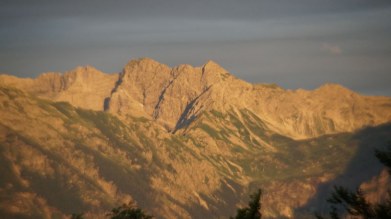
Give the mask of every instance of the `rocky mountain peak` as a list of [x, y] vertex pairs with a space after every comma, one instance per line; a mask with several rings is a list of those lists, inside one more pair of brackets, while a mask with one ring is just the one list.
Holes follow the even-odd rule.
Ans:
[[356, 130], [370, 124], [376, 125], [390, 121], [391, 115], [388, 107], [391, 103], [391, 98], [368, 97], [362, 96], [338, 84], [326, 84], [312, 91], [306, 90], [291, 91], [282, 89], [275, 85], [254, 85], [233, 77], [227, 71], [214, 61], [209, 61], [200, 67], [194, 67], [190, 65], [180, 65], [172, 68], [149, 58], [142, 58], [128, 62], [121, 74], [105, 74], [91, 66], [81, 66], [63, 74], [55, 73], [46, 73], [35, 79], [20, 79], [8, 76], [2, 76], [1, 82], [55, 101], [66, 101], [78, 107], [97, 110], [106, 110], [118, 116], [146, 117], [153, 119], [171, 131], [188, 125], [204, 112], [215, 110], [222, 112], [226, 112], [232, 109], [239, 110], [244, 109], [249, 110], [267, 123], [269, 127], [278, 133], [297, 139], [302, 139], [326, 134]]
[[124, 68], [124, 72], [125, 72], [144, 71], [146, 72], [153, 71], [154, 71], [158, 69], [168, 69], [170, 68], [166, 65], [160, 63], [150, 58], [139, 58], [141, 59], [132, 60], [128, 62]]
[[212, 60], [208, 60], [203, 66], [203, 72], [207, 72], [216, 73], [225, 74], [229, 72], [226, 70], [217, 63], [216, 62]]
[[331, 83], [327, 83], [314, 90], [315, 93], [324, 95], [328, 96], [329, 95], [345, 96], [348, 95], [357, 95], [356, 93], [349, 89], [339, 84]]
[[94, 80], [101, 79], [105, 74], [99, 70], [91, 66], [87, 65], [88, 66], [79, 66], [74, 69], [64, 73], [62, 76], [63, 80], [64, 88], [65, 89], [71, 85], [72, 84], [77, 83], [81, 85], [79, 86], [83, 86], [83, 84], [87, 84]]
[[69, 73], [86, 74], [86, 73], [89, 74], [100, 74], [104, 73], [94, 67], [90, 65], [86, 65], [84, 66], [78, 66], [75, 68], [65, 73], [65, 74]]
[[193, 67], [192, 65], [188, 64], [182, 64], [180, 65], [179, 65], [173, 68], [174, 71], [183, 72], [190, 73], [194, 73], [196, 68], [198, 67]]
[[[201, 112], [200, 110], [193, 110], [196, 106], [200, 109], [205, 107], [205, 100], [212, 98], [202, 97], [211, 86], [218, 84], [223, 81], [223, 77], [227, 77], [227, 71], [213, 61], [209, 61], [201, 67], [196, 67], [186, 64], [177, 66], [172, 68], [148, 58], [142, 58], [142, 59], [131, 61], [126, 65], [122, 73], [120, 82], [111, 97], [109, 107], [110, 111], [122, 115], [128, 115], [130, 114], [142, 116], [148, 115], [162, 124], [169, 130], [173, 130], [177, 125], [179, 120], [183, 120], [189, 117], [194, 117], [194, 111]], [[200, 101], [197, 105], [195, 101]], [[221, 91], [218, 87], [217, 92]]]

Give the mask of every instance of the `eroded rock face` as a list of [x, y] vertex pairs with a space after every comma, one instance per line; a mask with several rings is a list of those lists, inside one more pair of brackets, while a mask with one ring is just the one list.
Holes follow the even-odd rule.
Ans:
[[63, 74], [57, 73], [45, 73], [34, 79], [22, 79], [6, 75], [0, 75], [2, 84], [6, 84], [31, 93], [40, 97], [50, 99], [56, 101], [65, 101], [70, 103], [75, 106], [95, 110], [103, 110], [105, 99], [109, 97], [113, 88], [118, 80], [118, 74], [106, 74], [90, 66], [83, 67], [78, 67], [70, 71]]
[[350, 132], [366, 126], [382, 124], [391, 120], [391, 99], [387, 97], [372, 97], [362, 96], [337, 84], [327, 84], [313, 91], [301, 90], [285, 90], [277, 86], [269, 85], [251, 84], [238, 79], [231, 75], [224, 69], [213, 61], [209, 61], [201, 67], [193, 67], [189, 65], [182, 65], [172, 68], [148, 58], [142, 58], [128, 63], [120, 74], [105, 74], [92, 67], [79, 67], [62, 75], [58, 73], [46, 73], [35, 79], [21, 79], [10, 76], [1, 75], [2, 83], [10, 85], [56, 101], [66, 101], [77, 107], [96, 110], [106, 110], [124, 118], [128, 116], [152, 118], [171, 132], [181, 131], [199, 116], [203, 112], [213, 109], [223, 112], [233, 109], [237, 110], [248, 109], [264, 120], [273, 131], [295, 139], [303, 139], [327, 134], [343, 132]]
[[180, 129], [186, 126], [198, 116], [202, 111], [214, 109], [224, 112], [233, 108], [238, 109], [249, 109], [269, 123], [271, 129], [296, 139], [301, 139], [318, 136], [324, 134], [353, 131], [368, 125], [377, 125], [391, 120], [390, 105], [390, 98], [384, 97], [369, 97], [361, 96], [339, 85], [333, 84], [327, 84], [313, 91], [299, 90], [293, 91], [285, 90], [275, 86], [249, 84], [234, 77], [216, 63], [210, 61], [201, 67], [194, 67], [187, 65], [182, 65], [172, 68], [166, 66], [149, 59], [142, 59], [137, 61], [132, 61], [125, 67], [121, 77], [121, 82], [112, 96], [110, 103], [110, 111], [121, 114], [135, 114], [140, 115], [145, 114], [155, 119], [171, 131]]
[[203, 97], [204, 101], [199, 101], [202, 96], [211, 96], [207, 93], [213, 85], [219, 83], [223, 74], [227, 74], [227, 72], [211, 60], [202, 67], [193, 67], [189, 65], [181, 65], [173, 68], [160, 64], [153, 60], [144, 58], [137, 61], [132, 61], [126, 65], [121, 75], [120, 82], [110, 98], [109, 111], [123, 115], [129, 114], [130, 115], [135, 114], [139, 115], [146, 114], [162, 124], [169, 130], [173, 130], [184, 125], [184, 122], [197, 115], [200, 111], [208, 105], [208, 98]]

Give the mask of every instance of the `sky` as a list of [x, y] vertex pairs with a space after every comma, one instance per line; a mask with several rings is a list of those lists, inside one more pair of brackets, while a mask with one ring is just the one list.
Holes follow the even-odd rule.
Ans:
[[185, 64], [201, 66], [208, 60], [213, 60], [239, 78], [252, 83], [275, 83], [287, 89], [314, 89], [325, 83], [338, 83], [362, 94], [391, 96], [391, 0], [385, 0], [144, 0], [140, 1], [132, 0], [77, 0], [58, 1], [48, 0], [0, 0], [0, 72], [23, 77], [34, 77], [44, 72], [64, 72], [81, 65], [91, 65], [107, 73], [120, 72], [129, 60], [144, 57], [149, 57], [170, 66]]

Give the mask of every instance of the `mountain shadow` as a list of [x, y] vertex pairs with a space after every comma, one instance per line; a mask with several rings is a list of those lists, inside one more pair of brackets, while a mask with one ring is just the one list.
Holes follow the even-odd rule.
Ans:
[[313, 212], [327, 213], [329, 209], [329, 205], [326, 200], [333, 190], [333, 185], [338, 185], [353, 189], [357, 188], [362, 183], [370, 180], [374, 177], [379, 175], [383, 167], [375, 156], [375, 148], [381, 149], [391, 141], [391, 123], [387, 123], [379, 126], [365, 128], [353, 134], [351, 138], [352, 144], [357, 144], [357, 150], [354, 157], [351, 159], [344, 172], [332, 180], [321, 184], [317, 186], [316, 193], [305, 205], [295, 210], [295, 214], [294, 218], [314, 218]]

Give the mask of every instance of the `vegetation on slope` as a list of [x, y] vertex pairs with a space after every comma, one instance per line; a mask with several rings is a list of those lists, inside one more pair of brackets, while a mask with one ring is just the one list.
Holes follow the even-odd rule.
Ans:
[[[108, 209], [130, 200], [135, 201], [142, 209], [164, 218], [212, 217], [233, 215], [240, 199], [244, 200], [250, 190], [261, 187], [265, 189], [264, 200], [264, 217], [292, 216], [294, 208], [306, 205], [317, 192], [317, 185], [335, 179], [349, 171], [353, 173], [357, 172], [357, 166], [349, 167], [355, 157], [367, 154], [363, 144], [373, 138], [379, 138], [378, 143], [386, 140], [390, 136], [371, 133], [329, 135], [313, 139], [298, 141], [279, 135], [266, 127], [266, 122], [247, 109], [233, 109], [228, 112], [210, 111], [203, 114], [184, 132], [169, 134], [146, 118], [120, 118], [107, 113], [76, 108], [69, 104], [39, 99], [14, 89], [0, 88], [0, 146], [1, 166], [0, 189], [0, 214], [12, 217], [30, 217], [44, 218], [68, 215], [74, 212], [86, 212], [87, 216], [106, 214], [102, 209]], [[389, 132], [390, 126], [379, 128], [378, 133]], [[368, 172], [376, 172], [377, 168], [374, 164]]]

